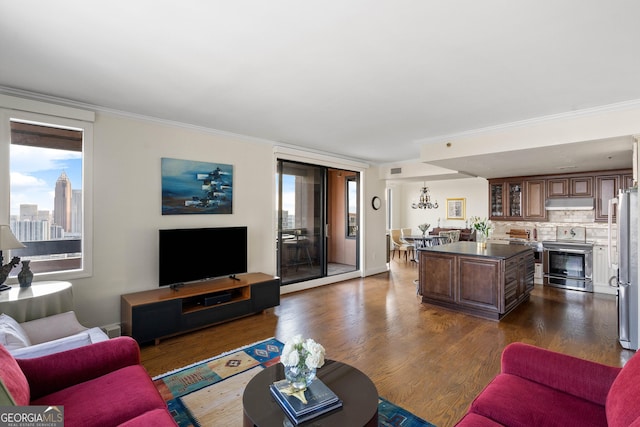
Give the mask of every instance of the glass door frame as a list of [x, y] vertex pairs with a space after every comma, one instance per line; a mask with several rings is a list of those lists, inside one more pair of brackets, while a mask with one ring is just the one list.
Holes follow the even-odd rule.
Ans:
[[[357, 277], [361, 275], [361, 205], [361, 171], [356, 169], [341, 169], [333, 166], [310, 163], [302, 161], [276, 157], [276, 230], [276, 270], [284, 285], [288, 285], [347, 274]], [[287, 183], [287, 167], [293, 168], [288, 172], [295, 172], [296, 168], [301, 172], [301, 176], [310, 174], [304, 170], [323, 171], [317, 175], [323, 177], [315, 185], [318, 191], [314, 191], [313, 202], [302, 203], [294, 200], [295, 208], [289, 207], [293, 202], [285, 202], [283, 193], [294, 191], [294, 199], [298, 197], [307, 197], [302, 193], [305, 188], [303, 179], [292, 187], [291, 180]], [[296, 233], [313, 234], [309, 247], [313, 262], [307, 262], [307, 248], [298, 248], [295, 238]], [[306, 205], [314, 210], [314, 219], [310, 221], [308, 210], [303, 219], [297, 211], [304, 211]], [[306, 264], [320, 264], [313, 268], [311, 274], [305, 275]], [[356, 183], [355, 194], [349, 194], [349, 181]], [[294, 210], [294, 218], [288, 217], [287, 210]], [[355, 235], [350, 235], [349, 223], [352, 231], [356, 231]], [[355, 212], [355, 219], [351, 217], [350, 210]], [[313, 228], [309, 227], [309, 222], [313, 222]], [[349, 210], [349, 202], [353, 206]]]

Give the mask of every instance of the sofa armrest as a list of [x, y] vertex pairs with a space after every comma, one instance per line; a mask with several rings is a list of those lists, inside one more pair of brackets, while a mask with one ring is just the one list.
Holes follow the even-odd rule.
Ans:
[[68, 336], [50, 341], [44, 342], [30, 346], [20, 348], [9, 351], [14, 358], [19, 359], [25, 359], [39, 357], [99, 342], [110, 339], [100, 328], [96, 327]]
[[124, 336], [77, 348], [31, 359], [16, 359], [28, 381], [32, 400], [79, 383], [99, 377], [113, 371], [132, 365], [140, 364], [140, 354], [137, 342], [130, 337]]
[[523, 343], [512, 343], [505, 348], [502, 354], [502, 373], [515, 375], [544, 385], [571, 395], [579, 397], [600, 405], [604, 406], [610, 387], [622, 368], [609, 366], [564, 354], [559, 353]]

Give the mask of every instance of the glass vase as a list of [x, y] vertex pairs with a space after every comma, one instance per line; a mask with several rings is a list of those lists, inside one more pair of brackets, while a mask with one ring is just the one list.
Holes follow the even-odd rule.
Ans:
[[297, 390], [303, 390], [307, 388], [316, 377], [316, 368], [310, 368], [306, 366], [302, 367], [296, 366], [285, 366], [285, 379], [289, 382], [291, 386]]
[[481, 232], [477, 232], [476, 234], [476, 238], [477, 246], [481, 249], [485, 249], [487, 244], [488, 236], [485, 234]]

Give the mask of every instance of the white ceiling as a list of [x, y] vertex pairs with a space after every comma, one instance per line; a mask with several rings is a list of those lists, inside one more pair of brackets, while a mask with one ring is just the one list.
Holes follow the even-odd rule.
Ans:
[[[259, 0], [152, 0], [93, 2], [81, 0], [22, 0], [0, 2], [0, 86], [57, 97], [82, 103], [264, 139], [376, 163], [418, 160], [421, 141], [518, 121], [640, 99], [640, 0], [451, 0], [347, 0], [343, 1]], [[460, 164], [438, 164], [462, 171]], [[519, 163], [513, 169], [522, 171], [522, 156]], [[494, 158], [484, 158], [487, 168]]]

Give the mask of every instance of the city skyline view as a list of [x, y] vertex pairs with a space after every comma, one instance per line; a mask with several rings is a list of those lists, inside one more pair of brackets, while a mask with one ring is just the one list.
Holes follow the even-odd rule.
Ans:
[[55, 188], [56, 182], [61, 173], [65, 172], [69, 179], [73, 190], [82, 190], [82, 153], [65, 150], [50, 149], [20, 145], [11, 145], [10, 154], [10, 190], [11, 196], [10, 215], [20, 215], [20, 204], [36, 204], [39, 210], [47, 210], [53, 213]]

